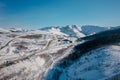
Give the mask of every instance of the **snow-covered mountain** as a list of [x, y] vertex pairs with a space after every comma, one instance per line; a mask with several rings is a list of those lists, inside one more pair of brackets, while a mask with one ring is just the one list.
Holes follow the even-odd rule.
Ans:
[[[93, 39], [80, 44], [77, 44], [70, 53], [70, 54], [60, 60], [54, 64], [54, 66], [50, 69], [45, 78], [45, 80], [79, 80], [119, 80], [120, 78], [120, 53], [119, 55], [120, 47], [120, 27], [119, 29], [109, 30], [105, 32], [97, 33], [98, 37], [97, 37]], [[104, 34], [106, 33], [112, 33], [110, 34], [100, 36], [98, 35]]]
[[8, 29], [0, 28], [0, 80], [82, 80], [80, 79], [87, 80], [95, 80], [102, 79], [102, 80], [106, 79], [108, 80], [113, 78], [117, 78], [120, 74], [120, 54], [119, 56], [120, 48], [120, 28], [118, 27], [109, 27], [88, 26], [66, 25], [68, 26], [59, 27], [61, 26], [44, 28], [37, 30], [25, 30], [20, 28], [18, 29], [12, 28]]
[[109, 29], [112, 27], [103, 27], [88, 25], [83, 26], [75, 25], [69, 25], [65, 26], [56, 26], [58, 27], [54, 26], [42, 28], [39, 30], [44, 30], [52, 32], [54, 34], [65, 34], [72, 37], [76, 37], [79, 38], [87, 36], [85, 35], [90, 35], [101, 32], [102, 31], [104, 31]]
[[88, 25], [84, 25], [86, 26], [82, 26], [81, 29], [83, 31], [80, 31], [86, 35], [89, 35], [101, 32], [102, 31], [104, 31], [110, 29], [112, 27], [104, 27], [96, 26]]
[[[64, 37], [66, 40], [66, 37], [62, 36], [54, 35], [56, 34], [51, 34], [50, 32], [38, 30], [24, 32], [20, 32], [12, 31], [8, 30], [9, 33], [0, 33], [0, 76], [0, 80], [15, 80], [13, 79], [21, 80], [23, 79], [30, 80], [34, 79], [35, 80], [37, 79], [42, 80], [42, 78], [48, 68], [53, 64], [54, 60], [56, 60], [64, 54], [66, 53], [64, 51], [71, 47], [71, 44], [70, 44], [65, 41], [64, 42]], [[3, 28], [2, 31], [3, 32], [5, 32]]]
[[3, 28], [0, 28], [0, 33], [9, 33], [10, 31]]
[[46, 30], [51, 32], [55, 34], [57, 34], [54, 32], [57, 32], [65, 34], [68, 36], [75, 37], [84, 37], [85, 36], [81, 31], [81, 27], [80, 26], [72, 25], [66, 25], [68, 26], [60, 27], [61, 26], [56, 27], [52, 26], [54, 27], [43, 28], [40, 30]]

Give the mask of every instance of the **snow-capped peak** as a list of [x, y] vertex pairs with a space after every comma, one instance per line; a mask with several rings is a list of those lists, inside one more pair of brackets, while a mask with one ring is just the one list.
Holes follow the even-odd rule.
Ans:
[[51, 26], [53, 27], [45, 28], [40, 29], [42, 30], [46, 30], [51, 32], [55, 34], [57, 33], [58, 34], [63, 34], [67, 35], [71, 37], [80, 37], [78, 38], [86, 36], [82, 33], [81, 32], [81, 27], [76, 25], [66, 25], [68, 26], [58, 27], [60, 26], [55, 27]]

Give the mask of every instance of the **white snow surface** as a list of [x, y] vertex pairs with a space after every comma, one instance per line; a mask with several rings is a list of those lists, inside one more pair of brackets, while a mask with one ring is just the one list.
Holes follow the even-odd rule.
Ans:
[[69, 37], [68, 36], [64, 36], [60, 34], [62, 36], [58, 36], [58, 34], [52, 34], [50, 33], [52, 32], [38, 30], [30, 31], [17, 32], [14, 30], [13, 32], [5, 33], [7, 32], [1, 29], [4, 32], [0, 34], [0, 70], [0, 80], [2, 79], [5, 80], [24, 80], [35, 80], [40, 79], [38, 80], [43, 80], [44, 75], [45, 73], [54, 62], [54, 61], [58, 59], [67, 52], [64, 52], [71, 47], [69, 46], [72, 46], [72, 43], [64, 43], [64, 45], [62, 40], [63, 40]]
[[112, 46], [108, 46], [104, 47], [91, 51], [87, 53], [83, 56], [76, 62], [64, 71], [60, 76], [59, 80], [97, 80], [101, 79], [101, 80], [105, 77], [107, 77], [112, 76], [112, 75], [120, 72], [120, 46], [118, 45], [110, 45]]
[[51, 26], [53, 27], [43, 28], [41, 30], [49, 31], [53, 33], [54, 34], [61, 34], [73, 37], [80, 37], [78, 38], [83, 37], [85, 37], [84, 33], [81, 32], [81, 27], [76, 25], [66, 25], [68, 26], [61, 27], [57, 26], [59, 27]]
[[[46, 29], [28, 31], [20, 28], [18, 29], [12, 28], [14, 29], [6, 29], [0, 28], [0, 80], [44, 80], [45, 75], [46, 75], [49, 70], [50, 69], [54, 67], [53, 65], [57, 62], [63, 58], [67, 56], [72, 52], [73, 48], [76, 44], [78, 44], [75, 40], [78, 38], [84, 37], [91, 34], [95, 33], [100, 32], [98, 28], [97, 31], [91, 30], [93, 31], [88, 31], [91, 33], [86, 33], [88, 28], [84, 29], [83, 31], [83, 27], [74, 25], [69, 25], [67, 26], [62, 27], [58, 27], [44, 28]], [[60, 76], [59, 80], [77, 80], [81, 79], [86, 80], [96, 80], [105, 78], [114, 74], [115, 74], [120, 71], [120, 46], [118, 45], [110, 45], [112, 46], [107, 46], [93, 50], [89, 52], [84, 55], [70, 66], [66, 69], [64, 71]], [[105, 29], [101, 29], [101, 31], [107, 30]], [[72, 41], [71, 43], [68, 41]]]

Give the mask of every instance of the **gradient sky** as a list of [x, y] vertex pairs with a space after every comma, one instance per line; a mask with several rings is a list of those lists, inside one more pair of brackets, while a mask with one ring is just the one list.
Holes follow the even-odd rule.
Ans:
[[19, 27], [35, 29], [42, 27], [53, 26], [62, 26], [70, 24], [83, 25], [90, 25], [109, 26], [116, 26], [120, 25], [120, 0], [0, 0], [0, 27]]

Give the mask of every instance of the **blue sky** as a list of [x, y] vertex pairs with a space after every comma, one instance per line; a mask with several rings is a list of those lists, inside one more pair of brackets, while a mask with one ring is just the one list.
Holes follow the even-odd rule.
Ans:
[[120, 25], [120, 0], [0, 0], [0, 27], [19, 27], [35, 29], [42, 27], [53, 26], [62, 26], [70, 24], [83, 25], [90, 25], [109, 26], [116, 26]]

